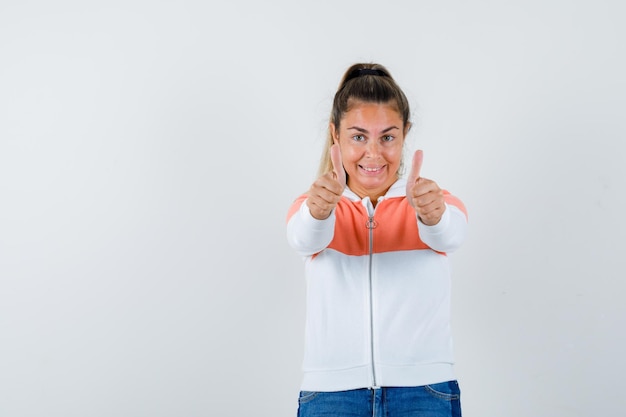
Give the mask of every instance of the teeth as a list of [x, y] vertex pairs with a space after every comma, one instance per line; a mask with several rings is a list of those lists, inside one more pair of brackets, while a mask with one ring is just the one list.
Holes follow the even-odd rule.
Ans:
[[369, 172], [375, 172], [380, 170], [380, 168], [375, 168], [363, 167], [363, 169]]

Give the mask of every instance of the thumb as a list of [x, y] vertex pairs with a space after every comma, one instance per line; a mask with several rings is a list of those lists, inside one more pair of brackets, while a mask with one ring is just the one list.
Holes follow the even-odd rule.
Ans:
[[407, 186], [412, 185], [419, 179], [423, 158], [423, 150], [417, 150], [414, 154], [412, 161], [412, 166], [411, 171], [407, 180]]
[[345, 187], [346, 183], [346, 176], [342, 161], [342, 157], [340, 148], [338, 144], [335, 144], [330, 147], [331, 160], [335, 177], [337, 181]]

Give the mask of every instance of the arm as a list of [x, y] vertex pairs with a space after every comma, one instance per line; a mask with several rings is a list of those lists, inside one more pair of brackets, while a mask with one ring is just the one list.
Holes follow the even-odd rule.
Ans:
[[335, 217], [335, 207], [339, 202], [346, 184], [346, 177], [339, 145], [335, 144], [330, 147], [330, 154], [333, 171], [319, 177], [311, 186], [307, 193], [296, 200], [288, 213], [287, 238], [289, 243], [301, 256], [311, 256], [321, 251], [329, 245], [334, 235]]
[[415, 210], [421, 240], [434, 250], [442, 252], [452, 252], [459, 247], [465, 238], [467, 226], [467, 210], [460, 200], [438, 186], [436, 182], [429, 179], [420, 177], [420, 173], [423, 157], [422, 151], [417, 150], [413, 156], [412, 169], [407, 182], [407, 198], [409, 203]]
[[441, 252], [451, 253], [460, 247], [465, 238], [467, 229], [467, 218], [465, 208], [459, 200], [447, 194], [444, 211], [438, 223], [429, 226], [425, 224], [417, 217], [418, 228], [420, 237], [424, 243], [434, 250]]
[[289, 245], [295, 249], [297, 253], [303, 256], [311, 256], [321, 251], [328, 246], [334, 236], [335, 216], [334, 209], [326, 219], [318, 220], [312, 216], [308, 205], [306, 196], [301, 196], [293, 205], [290, 211], [290, 215], [287, 225], [287, 238]]

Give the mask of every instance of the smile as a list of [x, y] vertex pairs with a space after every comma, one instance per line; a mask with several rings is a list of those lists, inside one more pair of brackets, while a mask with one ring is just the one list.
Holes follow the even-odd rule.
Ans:
[[369, 173], [377, 173], [383, 170], [384, 166], [374, 167], [366, 167], [359, 165], [360, 168]]

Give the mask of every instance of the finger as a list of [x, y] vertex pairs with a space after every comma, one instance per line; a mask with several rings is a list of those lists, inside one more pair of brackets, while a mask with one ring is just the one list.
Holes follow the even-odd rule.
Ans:
[[408, 179], [407, 178], [406, 191], [407, 197], [410, 205], [416, 208], [416, 203], [414, 200], [415, 195], [414, 191], [414, 187], [419, 178], [423, 159], [423, 150], [417, 150], [414, 154], [412, 160], [412, 164], [410, 173]]
[[421, 222], [427, 225], [432, 225], [437, 224], [440, 220], [445, 210], [445, 206], [435, 205], [430, 206], [420, 207], [417, 210]]
[[420, 175], [421, 168], [423, 159], [423, 150], [416, 150], [413, 156], [411, 171], [406, 184], [410, 185], [414, 184], [418, 179]]
[[419, 196], [415, 197], [415, 203], [418, 208], [424, 213], [435, 210], [435, 209], [440, 208], [444, 206], [444, 200], [435, 193], [430, 192]]
[[344, 187], [346, 183], [346, 177], [345, 172], [342, 161], [342, 157], [340, 148], [338, 144], [333, 144], [330, 149], [332, 166], [333, 166], [333, 171], [335, 175], [336, 180]]
[[335, 204], [340, 200], [343, 189], [331, 175], [334, 174], [329, 174], [323, 177], [315, 183], [315, 187], [311, 191], [314, 195], [329, 203]]
[[342, 186], [334, 179], [334, 173], [331, 172], [319, 178], [312, 185], [308, 193], [307, 204], [312, 215], [317, 219], [326, 219], [339, 201], [343, 190]]

